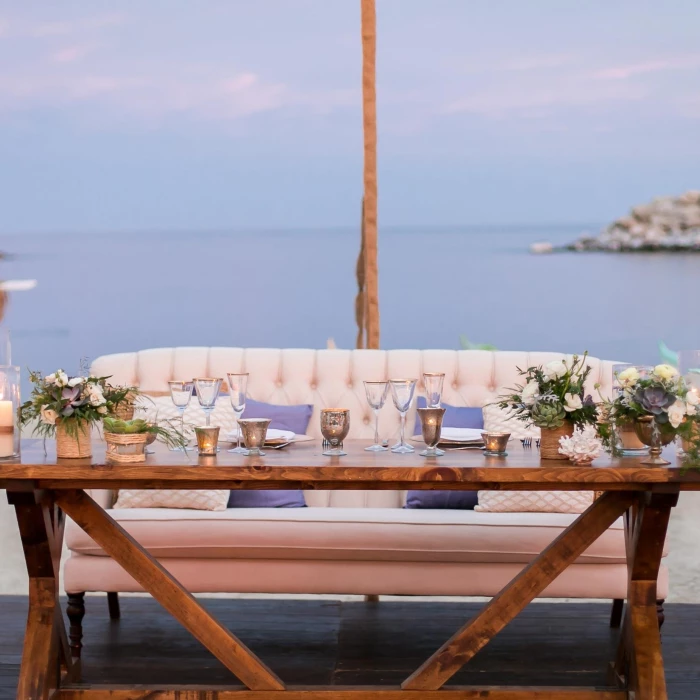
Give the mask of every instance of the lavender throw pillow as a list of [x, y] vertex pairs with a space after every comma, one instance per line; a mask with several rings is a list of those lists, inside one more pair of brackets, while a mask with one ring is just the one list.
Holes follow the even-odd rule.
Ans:
[[[441, 406], [446, 409], [443, 421], [443, 427], [456, 428], [466, 428], [483, 429], [484, 425], [483, 409], [476, 407], [457, 407], [442, 403]], [[425, 397], [421, 396], [417, 398], [417, 408], [424, 408], [428, 405]], [[417, 414], [414, 431], [414, 435], [421, 435], [421, 428], [420, 419]]]
[[227, 506], [229, 508], [285, 508], [306, 507], [305, 499], [302, 490], [266, 490], [256, 491], [244, 489], [240, 490], [231, 490]]
[[271, 418], [270, 428], [291, 431], [302, 436], [306, 433], [313, 410], [313, 405], [297, 405], [287, 406], [270, 404], [247, 399], [243, 418]]
[[[405, 507], [409, 509], [463, 509], [473, 510], [478, 503], [478, 491], [423, 491], [415, 490], [408, 492]], [[483, 429], [484, 425], [483, 412], [482, 408], [452, 406], [442, 403], [442, 407], [446, 409], [443, 421], [443, 426], [453, 428], [468, 428]], [[425, 397], [418, 397], [417, 404], [419, 408], [425, 407], [427, 403]], [[415, 434], [419, 435], [421, 431], [420, 418], [416, 416]]]

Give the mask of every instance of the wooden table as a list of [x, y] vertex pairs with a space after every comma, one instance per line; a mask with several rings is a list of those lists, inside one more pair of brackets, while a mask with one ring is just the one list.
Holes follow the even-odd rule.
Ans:
[[[221, 453], [216, 457], [199, 457], [159, 449], [144, 465], [110, 465], [105, 462], [103, 446], [95, 444], [93, 460], [56, 460], [53, 454], [45, 455], [39, 441], [26, 441], [21, 462], [0, 464], [0, 481], [16, 511], [29, 577], [29, 609], [17, 698], [56, 698], [62, 700], [259, 700], [282, 697], [291, 700], [465, 700], [481, 698], [492, 700], [623, 700], [661, 700], [667, 698], [656, 609], [657, 578], [670, 514], [681, 490], [700, 490], [700, 473], [680, 474], [678, 468], [643, 467], [637, 458], [598, 459], [593, 466], [577, 467], [563, 461], [540, 462], [538, 450], [514, 448], [507, 459], [487, 457], [479, 451], [453, 451], [436, 460], [410, 455], [364, 452], [365, 443], [347, 441], [347, 457], [325, 458], [318, 443], [301, 444], [257, 458]], [[288, 687], [230, 631], [222, 626], [146, 551], [83, 490], [91, 488], [256, 489], [465, 489], [592, 490], [603, 494], [512, 581], [398, 687]], [[79, 684], [80, 664], [72, 660], [58, 600], [58, 576], [65, 514], [69, 516], [241, 681], [227, 688], [119, 687], [89, 687]], [[624, 516], [629, 579], [628, 600], [618, 652], [609, 669], [609, 688], [445, 687], [449, 679], [606, 531], [620, 516]]]

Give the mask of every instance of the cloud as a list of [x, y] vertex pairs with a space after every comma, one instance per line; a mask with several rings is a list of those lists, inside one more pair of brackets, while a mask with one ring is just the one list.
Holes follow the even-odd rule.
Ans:
[[605, 68], [595, 71], [592, 75], [593, 78], [599, 80], [626, 80], [633, 77], [665, 71], [682, 70], [697, 68], [700, 64], [700, 54], [692, 54], [685, 56], [655, 60], [621, 66], [616, 66]]
[[77, 45], [65, 47], [53, 53], [50, 58], [54, 63], [71, 63], [81, 60], [95, 49], [95, 45]]
[[30, 27], [27, 33], [31, 36], [39, 38], [72, 35], [80, 33], [90, 33], [104, 28], [116, 26], [123, 24], [125, 19], [122, 15], [114, 14], [109, 15], [64, 21], [41, 23], [35, 26]]

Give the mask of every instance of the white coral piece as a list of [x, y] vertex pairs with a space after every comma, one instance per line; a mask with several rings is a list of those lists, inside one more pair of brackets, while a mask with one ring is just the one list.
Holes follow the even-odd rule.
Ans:
[[600, 455], [602, 451], [602, 443], [597, 435], [595, 426], [590, 425], [581, 429], [577, 427], [574, 431], [573, 435], [560, 438], [560, 444], [559, 453], [567, 457], [576, 464], [588, 463], [592, 461]]

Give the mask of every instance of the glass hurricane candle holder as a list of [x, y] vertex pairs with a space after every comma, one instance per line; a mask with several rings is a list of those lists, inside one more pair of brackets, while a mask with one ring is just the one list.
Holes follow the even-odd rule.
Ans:
[[346, 454], [340, 446], [349, 433], [350, 425], [350, 414], [349, 409], [330, 408], [321, 410], [321, 432], [323, 436], [331, 445], [331, 449], [321, 453], [326, 456], [345, 456]]
[[0, 460], [14, 461], [20, 458], [20, 428], [18, 418], [18, 413], [20, 405], [20, 367], [3, 364], [0, 368]]
[[219, 426], [199, 426], [194, 428], [197, 441], [199, 455], [206, 456], [216, 455], [220, 428]]
[[238, 424], [241, 431], [246, 449], [245, 455], [264, 456], [265, 454], [261, 449], [264, 445], [268, 428], [271, 421], [270, 419], [258, 419], [251, 418], [247, 419], [242, 419], [238, 420]]
[[507, 456], [506, 447], [511, 435], [510, 433], [494, 432], [485, 431], [481, 434], [484, 441], [484, 454], [490, 456], [495, 456], [502, 457]]
[[438, 451], [437, 446], [440, 440], [442, 424], [446, 408], [441, 408], [431, 407], [429, 408], [418, 408], [417, 410], [421, 424], [422, 437], [427, 447], [427, 449], [419, 453], [421, 457], [437, 457], [445, 454], [443, 450]]

